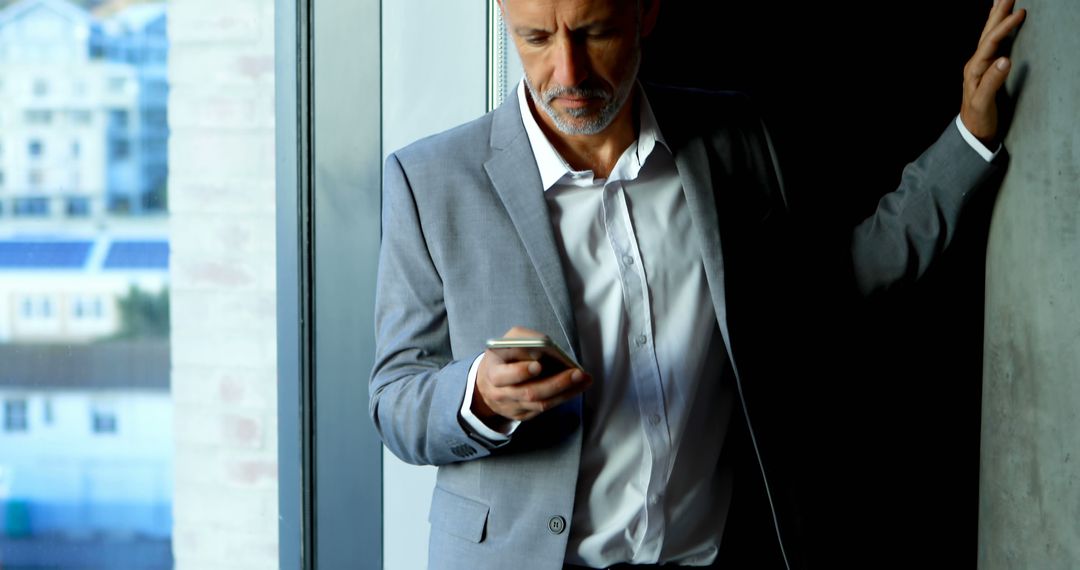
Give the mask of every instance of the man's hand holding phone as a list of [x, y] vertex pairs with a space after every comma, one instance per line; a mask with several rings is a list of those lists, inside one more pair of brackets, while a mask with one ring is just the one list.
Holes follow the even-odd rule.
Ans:
[[489, 341], [487, 349], [478, 369], [472, 405], [472, 412], [482, 420], [491, 420], [498, 416], [512, 420], [526, 421], [581, 394], [591, 384], [592, 378], [543, 334], [526, 328], [513, 327], [500, 339]]

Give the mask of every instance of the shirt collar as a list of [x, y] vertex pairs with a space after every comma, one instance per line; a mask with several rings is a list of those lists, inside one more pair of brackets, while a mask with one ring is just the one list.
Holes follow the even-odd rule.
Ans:
[[[522, 119], [540, 175], [543, 188], [546, 192], [563, 179], [592, 181], [592, 170], [578, 171], [573, 170], [552, 145], [533, 116], [527, 100], [527, 86], [523, 78], [516, 89]], [[642, 165], [659, 143], [665, 148], [669, 147], [663, 138], [647, 97], [639, 83], [634, 86], [638, 93], [640, 102], [639, 117], [639, 133], [638, 138], [619, 159], [620, 163], [612, 173], [612, 178], [620, 178], [631, 179], [635, 178]], [[629, 168], [629, 173], [619, 167], [630, 151], [634, 154], [632, 160], [635, 164]]]

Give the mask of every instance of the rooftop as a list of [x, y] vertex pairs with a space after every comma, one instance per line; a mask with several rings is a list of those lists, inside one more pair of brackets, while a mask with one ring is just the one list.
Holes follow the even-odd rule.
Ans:
[[0, 239], [0, 271], [74, 270], [91, 272], [117, 270], [167, 271], [169, 266], [169, 241], [162, 238], [126, 238], [102, 237], [95, 239], [74, 239], [22, 238]]
[[77, 389], [94, 390], [131, 388], [169, 390], [170, 348], [167, 338], [83, 344], [0, 344], [0, 388], [57, 389]]

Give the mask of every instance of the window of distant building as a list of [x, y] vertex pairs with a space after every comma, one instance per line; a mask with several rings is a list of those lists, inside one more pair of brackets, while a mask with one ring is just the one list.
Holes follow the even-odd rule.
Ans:
[[41, 217], [49, 215], [49, 200], [45, 197], [21, 197], [14, 200], [13, 214], [16, 216], [31, 217]]
[[28, 430], [27, 413], [27, 401], [24, 399], [9, 399], [4, 401], [4, 430], [8, 432], [24, 432]]
[[44, 174], [39, 168], [33, 168], [28, 171], [27, 176], [27, 181], [31, 190], [40, 190], [44, 180]]
[[49, 85], [46, 79], [38, 78], [33, 81], [33, 85], [32, 92], [35, 97], [42, 97], [47, 95], [49, 91]]
[[72, 316], [77, 320], [88, 320], [101, 319], [103, 315], [103, 307], [101, 297], [80, 296], [75, 298], [72, 304]]
[[90, 215], [90, 201], [88, 197], [82, 196], [71, 196], [66, 198], [65, 210], [67, 217], [86, 217]]
[[21, 314], [24, 319], [50, 319], [53, 315], [53, 304], [51, 299], [46, 296], [27, 296], [23, 298], [21, 305]]
[[123, 77], [112, 77], [108, 79], [107, 88], [110, 93], [118, 94], [123, 93], [127, 85], [127, 79]]
[[86, 110], [72, 110], [67, 112], [70, 122], [77, 125], [89, 125], [92, 121], [92, 115], [90, 111]]
[[31, 139], [28, 143], [28, 152], [31, 157], [39, 157], [43, 155], [44, 151], [44, 146], [41, 140], [37, 139]]
[[163, 109], [143, 109], [141, 112], [143, 126], [161, 127], [165, 127], [167, 123], [167, 112]]
[[98, 60], [104, 58], [104, 48], [100, 36], [92, 36], [91, 41], [88, 47], [88, 55], [91, 60]]
[[49, 110], [44, 110], [32, 109], [30, 110], [26, 110], [24, 114], [24, 119], [27, 124], [34, 125], [49, 125], [52, 121], [53, 113]]
[[128, 126], [129, 120], [129, 114], [127, 110], [119, 109], [114, 109], [109, 111], [109, 124], [110, 128], [124, 129]]
[[148, 155], [163, 154], [167, 151], [165, 140], [160, 139], [146, 138], [142, 142], [142, 151]]
[[128, 196], [118, 195], [108, 197], [108, 211], [112, 213], [125, 214], [131, 212], [132, 204], [130, 199]]
[[118, 430], [117, 414], [113, 408], [104, 405], [96, 404], [93, 409], [91, 415], [91, 428], [93, 433], [98, 434], [115, 434]]
[[46, 425], [53, 425], [55, 417], [53, 402], [51, 398], [45, 398], [43, 405], [43, 423]]
[[122, 160], [127, 158], [130, 154], [130, 142], [125, 139], [111, 139], [109, 145], [109, 158], [112, 160]]

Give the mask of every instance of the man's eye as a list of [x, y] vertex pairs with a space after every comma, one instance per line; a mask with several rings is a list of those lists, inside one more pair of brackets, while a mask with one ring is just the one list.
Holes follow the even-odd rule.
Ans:
[[547, 38], [545, 37], [531, 36], [533, 37], [526, 37], [525, 40], [526, 44], [537, 46], [542, 45], [547, 42]]

